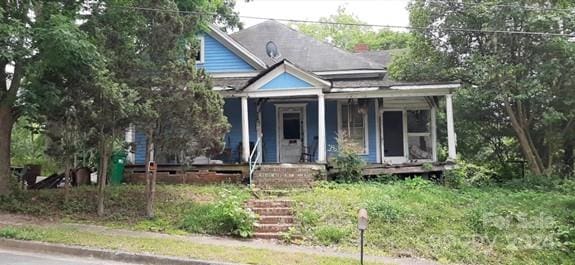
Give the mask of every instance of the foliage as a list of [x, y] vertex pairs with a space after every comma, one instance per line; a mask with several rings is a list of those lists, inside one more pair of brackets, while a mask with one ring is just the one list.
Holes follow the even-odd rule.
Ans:
[[392, 31], [385, 29], [378, 31], [373, 30], [373, 28], [366, 26], [344, 25], [347, 24], [366, 24], [353, 14], [349, 13], [345, 8], [340, 6], [336, 14], [320, 18], [321, 22], [341, 23], [339, 24], [317, 24], [311, 23], [293, 24], [292, 27], [296, 28], [300, 31], [321, 41], [325, 41], [331, 43], [337, 47], [350, 51], [354, 51], [354, 47], [358, 44], [367, 44], [371, 50], [380, 50], [401, 49], [407, 47], [412, 38], [410, 33]]
[[186, 214], [182, 226], [182, 228], [189, 232], [215, 234], [226, 235], [230, 234], [242, 237], [250, 237], [253, 233], [253, 226], [255, 222], [255, 214], [244, 208], [244, 201], [238, 197], [228, 192], [222, 195], [222, 199], [216, 203], [193, 206]]
[[362, 179], [363, 173], [363, 168], [366, 162], [359, 155], [361, 148], [359, 147], [346, 136], [346, 134], [338, 134], [337, 138], [338, 148], [338, 152], [336, 156], [333, 160], [333, 164], [336, 169], [337, 167], [337, 174], [335, 180], [339, 182], [356, 182]]
[[488, 168], [477, 165], [463, 161], [459, 161], [455, 168], [447, 171], [446, 170], [444, 178], [445, 184], [449, 187], [458, 188], [464, 186], [482, 186], [486, 185], [493, 184], [495, 178], [495, 172]]
[[342, 240], [350, 234], [348, 230], [335, 226], [325, 225], [327, 226], [321, 226], [316, 228], [314, 232], [314, 234], [317, 239], [321, 244], [325, 245], [329, 245], [341, 243]]
[[[561, 172], [567, 175], [573, 175], [573, 134], [574, 102], [572, 90], [575, 67], [575, 44], [569, 41], [567, 35], [572, 34], [575, 15], [568, 11], [574, 6], [571, 1], [530, 2], [530, 8], [522, 8], [528, 3], [506, 0], [492, 0], [473, 3], [460, 2], [456, 3], [419, 1], [410, 3], [410, 20], [413, 27], [414, 38], [408, 53], [396, 59], [390, 69], [390, 74], [393, 78], [403, 80], [461, 80], [467, 84], [458, 94], [456, 114], [461, 122], [457, 129], [463, 143], [464, 158], [500, 161], [494, 168], [508, 170], [503, 163], [518, 156], [519, 149], [534, 174], [539, 175]], [[548, 32], [561, 33], [566, 35], [492, 33], [493, 30], [503, 31]], [[474, 29], [469, 31], [454, 31], [453, 28]]]
[[297, 229], [303, 236], [305, 244], [325, 244], [316, 237], [317, 230], [331, 230], [322, 227], [334, 227], [347, 232], [334, 246], [345, 249], [356, 249], [359, 233], [355, 228], [357, 221], [357, 211], [361, 208], [367, 208], [370, 221], [366, 233], [367, 253], [373, 255], [410, 255], [431, 258], [443, 263], [474, 264], [573, 264], [574, 257], [571, 249], [573, 242], [573, 210], [575, 206], [574, 193], [559, 187], [545, 190], [535, 189], [512, 189], [493, 185], [477, 187], [464, 186], [458, 189], [452, 189], [417, 178], [412, 180], [398, 181], [391, 184], [383, 184], [371, 182], [352, 184], [331, 183], [317, 186], [310, 192], [300, 192], [290, 195], [296, 202], [296, 212], [306, 212], [307, 217], [313, 214], [318, 222], [306, 222], [306, 227], [302, 228], [301, 216], [297, 215]]
[[40, 231], [28, 228], [22, 228], [18, 229], [14, 227], [8, 226], [0, 228], [0, 238], [4, 238], [22, 240], [27, 240], [29, 241], [33, 240], [37, 241], [43, 238], [44, 234]]
[[39, 131], [40, 130], [39, 125], [23, 118], [16, 122], [12, 132], [11, 164], [15, 166], [22, 166], [30, 164], [36, 164], [41, 166], [43, 174], [46, 175], [59, 171], [60, 165], [54, 160], [49, 157], [45, 156], [44, 151], [46, 144], [46, 136]]

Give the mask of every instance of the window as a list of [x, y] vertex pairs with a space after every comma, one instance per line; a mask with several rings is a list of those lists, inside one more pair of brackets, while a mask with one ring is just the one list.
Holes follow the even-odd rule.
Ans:
[[407, 110], [407, 131], [408, 141], [409, 159], [413, 160], [420, 159], [432, 159], [431, 129], [430, 127], [431, 125], [430, 110]]
[[353, 143], [363, 150], [363, 154], [367, 154], [368, 152], [367, 133], [368, 135], [367, 126], [367, 104], [358, 104], [358, 102], [348, 102], [340, 105], [340, 113], [339, 132], [346, 134]]
[[205, 37], [202, 36], [198, 37], [198, 44], [199, 46], [197, 50], [196, 49], [195, 59], [197, 64], [204, 63], [204, 59], [205, 54], [204, 49], [204, 38]]

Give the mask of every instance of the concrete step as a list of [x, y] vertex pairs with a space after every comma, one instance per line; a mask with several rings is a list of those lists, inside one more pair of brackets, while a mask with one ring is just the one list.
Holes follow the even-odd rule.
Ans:
[[291, 215], [293, 210], [289, 207], [276, 207], [270, 208], [264, 207], [266, 208], [256, 207], [252, 207], [254, 208], [250, 208], [253, 212], [261, 216], [282, 216]]
[[259, 224], [293, 224], [294, 220], [294, 217], [292, 216], [260, 216], [259, 220], [258, 221]]
[[289, 230], [289, 228], [293, 225], [289, 224], [256, 224], [254, 227], [254, 231], [257, 233], [264, 233], [281, 232], [285, 232]]
[[278, 240], [282, 238], [282, 234], [277, 232], [263, 233], [259, 233], [257, 232], [253, 234], [253, 237], [257, 239], [266, 239], [268, 240], [273, 239]]
[[290, 207], [294, 204], [292, 200], [249, 200], [247, 206], [250, 207], [264, 208], [283, 207]]

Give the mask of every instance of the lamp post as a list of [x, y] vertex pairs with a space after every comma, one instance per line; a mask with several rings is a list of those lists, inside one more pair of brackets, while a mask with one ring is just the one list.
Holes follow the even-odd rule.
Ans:
[[367, 229], [368, 225], [368, 217], [367, 210], [365, 209], [360, 209], [358, 213], [358, 228], [360, 232], [360, 264], [364, 265], [363, 264], [364, 252], [364, 231]]

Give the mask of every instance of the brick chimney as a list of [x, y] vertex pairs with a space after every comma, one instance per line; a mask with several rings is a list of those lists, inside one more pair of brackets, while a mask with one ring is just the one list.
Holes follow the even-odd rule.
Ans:
[[369, 51], [369, 47], [368, 44], [363, 43], [359, 43], [355, 45], [354, 50], [355, 53], [360, 53]]

